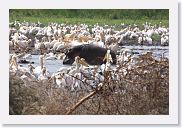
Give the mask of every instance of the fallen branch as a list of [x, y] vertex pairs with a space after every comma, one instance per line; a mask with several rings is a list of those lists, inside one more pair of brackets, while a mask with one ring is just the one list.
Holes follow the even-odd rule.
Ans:
[[72, 106], [74, 107], [70, 109], [66, 114], [67, 115], [69, 115], [78, 107], [85, 101], [97, 93], [97, 90], [96, 90], [92, 92], [88, 95], [84, 97], [80, 100], [79, 100], [78, 104], [77, 102], [75, 106]]

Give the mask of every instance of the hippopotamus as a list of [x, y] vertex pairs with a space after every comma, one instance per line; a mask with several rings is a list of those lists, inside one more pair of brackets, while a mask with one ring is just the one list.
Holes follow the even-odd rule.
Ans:
[[[100, 65], [104, 63], [107, 63], [103, 61], [104, 58], [107, 51], [107, 49], [106, 48], [102, 48], [94, 45], [88, 44], [82, 44], [84, 45], [79, 45], [69, 49], [65, 54], [66, 56], [63, 61], [63, 64], [69, 64], [69, 65], [73, 64], [74, 61], [76, 56], [78, 56], [85, 59], [86, 62], [91, 65]], [[109, 52], [111, 53], [112, 60], [113, 60], [112, 64], [116, 64], [116, 56], [114, 52], [113, 51]]]

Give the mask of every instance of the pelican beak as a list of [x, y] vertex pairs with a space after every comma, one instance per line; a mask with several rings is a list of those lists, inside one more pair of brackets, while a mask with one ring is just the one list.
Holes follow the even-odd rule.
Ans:
[[82, 58], [79, 60], [79, 63], [87, 67], [89, 67], [89, 64], [84, 60], [86, 59]]

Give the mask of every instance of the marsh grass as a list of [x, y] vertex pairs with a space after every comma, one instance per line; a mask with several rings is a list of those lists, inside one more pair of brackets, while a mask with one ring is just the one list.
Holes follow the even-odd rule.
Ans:
[[39, 21], [45, 24], [47, 24], [51, 22], [57, 23], [76, 24], [84, 23], [88, 25], [92, 25], [98, 23], [100, 24], [98, 25], [103, 25], [105, 24], [112, 25], [116, 24], [119, 25], [122, 23], [130, 25], [136, 24], [140, 27], [142, 27], [142, 24], [146, 22], [146, 21], [149, 22], [154, 25], [155, 24], [159, 24], [161, 21], [164, 26], [168, 27], [169, 22], [169, 10], [167, 9], [10, 9], [9, 12], [9, 16], [10, 22], [15, 21], [13, 20], [18, 20], [22, 22], [25, 21], [31, 22], [35, 22]]

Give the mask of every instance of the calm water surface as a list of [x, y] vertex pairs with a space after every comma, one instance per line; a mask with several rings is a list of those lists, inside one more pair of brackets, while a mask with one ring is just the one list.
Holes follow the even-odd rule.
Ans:
[[[169, 49], [168, 49], [169, 47], [168, 46], [164, 47], [158, 46], [141, 46], [143, 47], [139, 46], [122, 46], [128, 49], [130, 49], [135, 53], [139, 53], [137, 54], [136, 55], [136, 56], [141, 54], [147, 51], [151, 51], [153, 53], [153, 57], [157, 59], [159, 59], [162, 53], [165, 52], [167, 53], [165, 53], [165, 57], [167, 57], [168, 59], [169, 55]], [[58, 71], [61, 67], [71, 67], [68, 65], [63, 65], [63, 60], [45, 60], [45, 65], [48, 70], [51, 74]], [[39, 55], [32, 55], [32, 58], [27, 60], [33, 62], [35, 63], [31, 65], [35, 66], [33, 67], [39, 66]], [[27, 64], [20, 64], [24, 67], [27, 67]]]

